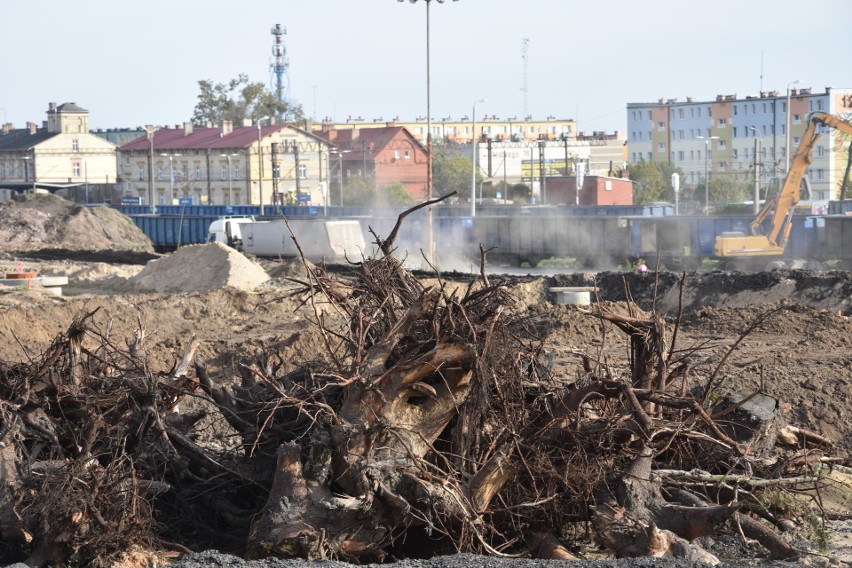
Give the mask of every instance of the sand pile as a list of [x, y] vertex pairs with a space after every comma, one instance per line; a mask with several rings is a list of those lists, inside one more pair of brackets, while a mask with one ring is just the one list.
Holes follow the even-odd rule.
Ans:
[[46, 249], [138, 251], [153, 252], [153, 246], [150, 240], [128, 217], [107, 206], [83, 207], [51, 194], [37, 194], [17, 197], [11, 201], [0, 203], [0, 243], [5, 251], [28, 251]]
[[248, 291], [252, 290], [269, 280], [269, 276], [260, 265], [250, 260], [239, 252], [221, 243], [205, 244], [182, 247], [172, 255], [151, 261], [136, 275], [128, 279], [121, 291], [133, 293], [142, 292], [179, 293], [214, 290], [228, 287]]

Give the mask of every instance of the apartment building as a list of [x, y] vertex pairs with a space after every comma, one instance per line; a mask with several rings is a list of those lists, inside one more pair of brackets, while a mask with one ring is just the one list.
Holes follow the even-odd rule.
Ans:
[[[852, 89], [829, 87], [819, 94], [808, 88], [791, 88], [785, 92], [768, 91], [743, 98], [732, 95], [719, 95], [712, 101], [661, 99], [654, 103], [627, 103], [628, 163], [668, 161], [686, 173], [682, 183], [696, 187], [708, 176], [720, 175], [746, 177], [753, 174], [756, 162], [760, 167], [762, 186], [785, 176], [789, 159], [801, 142], [800, 137], [807, 125], [808, 116], [814, 112], [826, 112], [848, 120], [852, 119]], [[850, 142], [831, 130], [820, 139], [813, 153], [813, 162], [808, 172], [814, 199], [824, 201], [838, 198], [848, 157], [845, 148]]]
[[120, 147], [118, 151], [119, 185], [124, 198], [142, 204], [214, 204], [237, 205], [248, 204], [271, 205], [276, 204], [327, 205], [330, 171], [328, 143], [313, 134], [291, 125], [268, 124], [258, 125], [247, 122], [235, 128], [230, 121], [224, 121], [220, 127], [196, 127], [189, 123], [178, 126], [161, 128], [147, 127], [147, 134]]
[[[551, 115], [545, 120], [533, 120], [531, 116], [519, 120], [515, 117], [501, 118], [493, 114], [485, 114], [481, 116], [477, 113], [475, 125], [471, 116], [467, 114], [455, 120], [450, 116], [432, 120], [431, 125], [433, 143], [471, 143], [475, 132], [478, 143], [490, 140], [497, 142], [509, 141], [520, 142], [527, 141], [573, 139], [577, 137], [576, 122], [570, 119], [560, 121]], [[335, 122], [327, 116], [317, 128], [332, 128], [337, 130], [378, 127], [404, 127], [422, 144], [426, 144], [429, 125], [425, 117], [417, 117], [414, 122], [402, 122], [397, 117], [388, 122], [380, 118], [369, 121], [359, 117], [350, 117], [344, 122]]]
[[58, 192], [64, 196], [82, 201], [94, 196], [110, 198], [112, 187], [116, 180], [115, 144], [89, 133], [89, 111], [72, 102], [59, 105], [50, 102], [46, 120], [39, 126], [33, 122], [27, 123], [26, 127], [17, 129], [11, 124], [5, 124], [0, 131], [0, 198], [9, 199], [12, 194], [27, 191], [43, 191]]

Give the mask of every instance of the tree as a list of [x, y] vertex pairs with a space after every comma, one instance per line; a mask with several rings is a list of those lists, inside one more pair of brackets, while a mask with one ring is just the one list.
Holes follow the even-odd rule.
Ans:
[[664, 201], [674, 202], [674, 191], [671, 185], [671, 174], [678, 173], [683, 180], [685, 176], [680, 169], [668, 163], [658, 162], [642, 162], [630, 165], [630, 180], [634, 182], [634, 196], [633, 200], [635, 204], [645, 204], [653, 202]]
[[[455, 191], [458, 193], [460, 199], [469, 199], [471, 191], [472, 162], [470, 157], [466, 157], [446, 147], [434, 146], [432, 163], [433, 173], [433, 197], [439, 197]], [[481, 180], [481, 175], [477, 171], [477, 186]]]
[[199, 90], [198, 101], [194, 109], [192, 121], [197, 125], [203, 125], [208, 123], [217, 124], [227, 120], [240, 125], [247, 118], [255, 119], [262, 116], [273, 116], [279, 119], [285, 118], [292, 121], [300, 121], [305, 117], [301, 106], [278, 102], [274, 94], [261, 82], [250, 82], [247, 74], [240, 74], [237, 79], [232, 79], [226, 83], [215, 83], [209, 80], [198, 80]]

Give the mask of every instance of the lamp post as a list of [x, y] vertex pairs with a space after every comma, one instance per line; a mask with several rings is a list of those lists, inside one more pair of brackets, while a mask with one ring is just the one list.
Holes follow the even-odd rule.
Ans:
[[153, 214], [156, 212], [156, 206], [154, 202], [154, 191], [153, 168], [155, 127], [152, 125], [147, 125], [145, 128], [149, 143], [148, 170], [148, 187], [149, 199], [150, 213]]
[[233, 180], [231, 162], [232, 154], [221, 154], [221, 156], [226, 158], [227, 162], [228, 188], [228, 197], [225, 205], [231, 205], [232, 197], [232, 178]]
[[790, 153], [791, 139], [791, 91], [790, 87], [801, 82], [797, 79], [787, 84], [786, 120], [787, 124], [786, 132], [785, 165], [785, 178], [789, 170]]
[[168, 157], [170, 166], [170, 200], [169, 205], [173, 204], [174, 198], [174, 189], [175, 181], [173, 161], [174, 156], [179, 158], [180, 154], [161, 154], [161, 156]]
[[488, 99], [480, 99], [475, 101], [474, 100], [472, 115], [472, 174], [471, 197], [471, 215], [473, 218], [476, 214], [476, 179], [477, 159], [476, 144], [477, 146], [476, 121], [476, 104], [482, 102], [486, 102]]
[[269, 116], [265, 116], [258, 118], [256, 122], [258, 135], [258, 148], [259, 176], [258, 180], [259, 198], [259, 212], [260, 216], [263, 216], [263, 209], [264, 205], [263, 198], [263, 161], [261, 144], [262, 138], [262, 133], [261, 122], [270, 118]]
[[705, 144], [705, 160], [704, 173], [705, 195], [705, 214], [709, 214], [709, 173], [708, 169], [709, 163], [709, 146], [710, 140], [714, 140], [719, 139], [719, 136], [710, 136], [708, 137], [698, 136], [695, 138], [704, 140]]
[[[426, 5], [426, 88], [427, 110], [427, 180], [426, 195], [427, 201], [431, 201], [433, 191], [432, 162], [432, 139], [431, 116], [431, 87], [430, 64], [430, 4], [435, 1], [443, 4], [444, 0], [423, 0]], [[433, 256], [433, 209], [431, 205], [427, 208], [427, 223], [428, 227], [427, 246], [427, 260], [431, 263]], [[408, 0], [413, 4], [419, 0]], [[404, 0], [398, 0], [398, 2], [404, 2]]]

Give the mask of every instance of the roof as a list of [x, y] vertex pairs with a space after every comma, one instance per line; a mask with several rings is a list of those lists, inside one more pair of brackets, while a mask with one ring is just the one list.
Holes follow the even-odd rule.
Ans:
[[[222, 135], [222, 128], [203, 128], [193, 127], [192, 131], [188, 136], [182, 128], [169, 128], [159, 129], [154, 132], [154, 149], [159, 150], [182, 150], [248, 148], [258, 141], [258, 126], [253, 126], [234, 127], [228, 135]], [[283, 130], [293, 130], [321, 142], [327, 141], [304, 130], [291, 125], [273, 124], [260, 127], [260, 137], [266, 137]], [[119, 151], [126, 152], [148, 150], [150, 145], [146, 134], [119, 147]]]
[[340, 149], [360, 149], [369, 147], [372, 151], [386, 147], [393, 141], [402, 137], [408, 139], [413, 145], [422, 149], [422, 144], [403, 126], [388, 126], [386, 127], [373, 127], [354, 129], [337, 129], [317, 131], [317, 135]]
[[0, 133], [0, 151], [23, 151], [32, 150], [33, 147], [57, 135], [57, 133], [48, 132], [46, 129], [38, 129], [32, 135], [28, 129], [24, 128], [22, 129], [14, 129], [6, 133]]
[[48, 110], [47, 112], [48, 114], [55, 113], [86, 113], [90, 112], [86, 109], [84, 109], [73, 102], [69, 102], [58, 106], [55, 110]]

